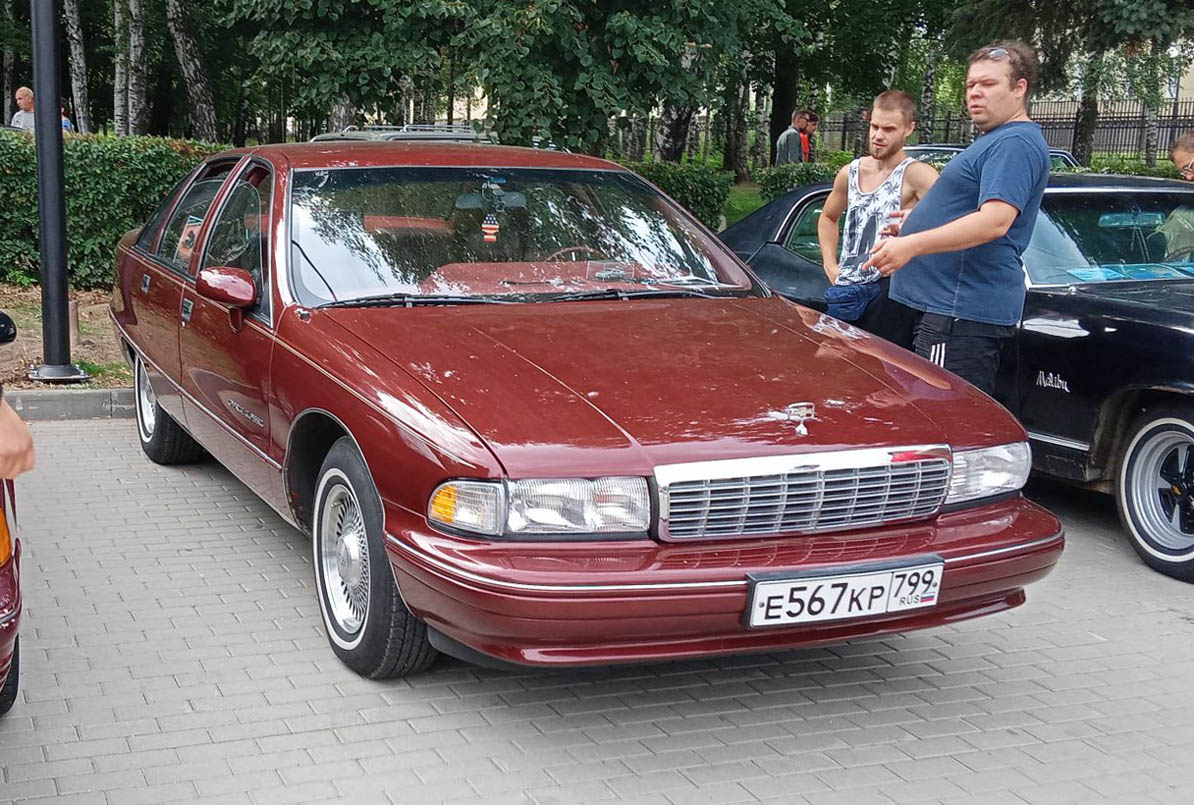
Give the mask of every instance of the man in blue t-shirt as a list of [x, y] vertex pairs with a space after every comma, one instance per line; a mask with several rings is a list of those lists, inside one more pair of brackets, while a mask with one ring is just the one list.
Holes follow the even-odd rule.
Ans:
[[903, 345], [992, 394], [994, 388], [1002, 342], [1013, 335], [1021, 315], [1025, 294], [1025, 278], [1021, 255], [1029, 242], [1048, 177], [1049, 153], [1039, 125], [1029, 120], [1026, 103], [1039, 71], [1039, 61], [1031, 48], [1020, 42], [1004, 41], [976, 50], [970, 55], [966, 87], [967, 110], [982, 135], [945, 167], [935, 185], [907, 216], [896, 236], [878, 242], [868, 263], [891, 277], [890, 298], [910, 308], [917, 319], [912, 343]]

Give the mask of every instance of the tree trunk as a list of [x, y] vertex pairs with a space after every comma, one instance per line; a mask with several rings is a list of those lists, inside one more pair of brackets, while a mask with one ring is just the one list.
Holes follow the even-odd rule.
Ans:
[[685, 151], [692, 119], [695, 109], [690, 106], [674, 106], [665, 104], [657, 123], [655, 158], [658, 161], [679, 162]]
[[327, 122], [328, 131], [333, 132], [338, 132], [343, 130], [353, 123], [353, 112], [351, 103], [347, 98], [343, 98], [334, 105]]
[[196, 139], [209, 142], [219, 142], [219, 134], [213, 97], [200, 52], [189, 30], [181, 0], [166, 0], [166, 20], [174, 42], [176, 53], [186, 88], [191, 123]]
[[1100, 88], [1101, 68], [1100, 58], [1092, 55], [1087, 64], [1082, 80], [1081, 97], [1074, 127], [1073, 142], [1073, 154], [1082, 166], [1090, 167], [1092, 158], [1095, 133], [1098, 125], [1099, 111], [1098, 93]]
[[113, 117], [114, 135], [121, 136], [129, 134], [128, 101], [128, 13], [127, 0], [114, 0], [113, 6], [114, 34], [114, 112]]
[[736, 182], [746, 182], [751, 179], [747, 162], [747, 135], [748, 131], [747, 108], [749, 101], [749, 86], [743, 75], [738, 74], [726, 89], [726, 145], [724, 157], [724, 168], [734, 173]]
[[795, 52], [782, 46], [775, 53], [775, 65], [773, 77], [769, 134], [769, 164], [775, 164], [775, 144], [781, 134], [791, 125], [793, 113], [796, 109], [796, 105], [800, 67]]
[[81, 133], [91, 132], [89, 108], [88, 77], [82, 28], [79, 10], [79, 0], [64, 0], [63, 10], [64, 14], [64, 26], [69, 48], [69, 62], [76, 120], [76, 130]]
[[139, 135], [145, 133], [148, 119], [147, 86], [147, 65], [144, 0], [129, 0], [129, 9], [128, 24], [129, 31], [128, 44], [128, 126], [130, 134]]
[[755, 98], [755, 139], [751, 152], [751, 162], [756, 171], [767, 168], [771, 163], [771, 158], [769, 141], [770, 131], [767, 104], [767, 94], [761, 85], [754, 92]]
[[929, 48], [926, 57], [918, 126], [919, 133], [918, 142], [924, 143], [933, 142], [934, 111], [936, 71], [940, 54], [937, 46], [934, 42]]
[[[10, 46], [4, 46], [0, 68], [0, 82], [3, 86], [3, 117], [0, 124], [7, 124], [15, 113], [14, 98], [16, 87], [14, 81], [15, 49]], [[12, 0], [0, 0], [3, 5], [4, 18], [11, 28], [14, 24], [14, 15], [12, 5]]]

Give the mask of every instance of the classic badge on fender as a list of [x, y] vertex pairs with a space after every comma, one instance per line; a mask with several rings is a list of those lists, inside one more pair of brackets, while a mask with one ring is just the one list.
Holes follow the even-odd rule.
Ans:
[[237, 402], [233, 400], [228, 400], [227, 405], [234, 411], [250, 421], [258, 427], [264, 427], [264, 420], [259, 416], [253, 413], [245, 408]]
[[788, 405], [785, 411], [786, 416], [789, 423], [795, 424], [797, 434], [803, 436], [809, 435], [805, 422], [816, 418], [815, 405], [810, 402], [798, 402]]

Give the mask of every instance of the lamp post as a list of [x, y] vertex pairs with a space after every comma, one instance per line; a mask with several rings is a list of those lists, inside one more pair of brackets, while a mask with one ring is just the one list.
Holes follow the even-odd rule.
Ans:
[[90, 380], [89, 375], [70, 362], [65, 200], [63, 173], [63, 152], [59, 102], [61, 91], [57, 29], [59, 0], [31, 0], [32, 46], [33, 55], [35, 140], [37, 159], [39, 218], [39, 244], [42, 296], [44, 363], [29, 372], [29, 379], [54, 383]]

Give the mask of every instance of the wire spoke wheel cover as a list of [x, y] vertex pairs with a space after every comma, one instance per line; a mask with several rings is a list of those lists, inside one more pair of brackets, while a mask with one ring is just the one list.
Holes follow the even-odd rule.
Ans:
[[355, 635], [365, 622], [369, 604], [370, 582], [370, 567], [367, 535], [358, 502], [352, 489], [339, 481], [327, 494], [321, 513], [319, 556], [329, 614], [345, 636]]

